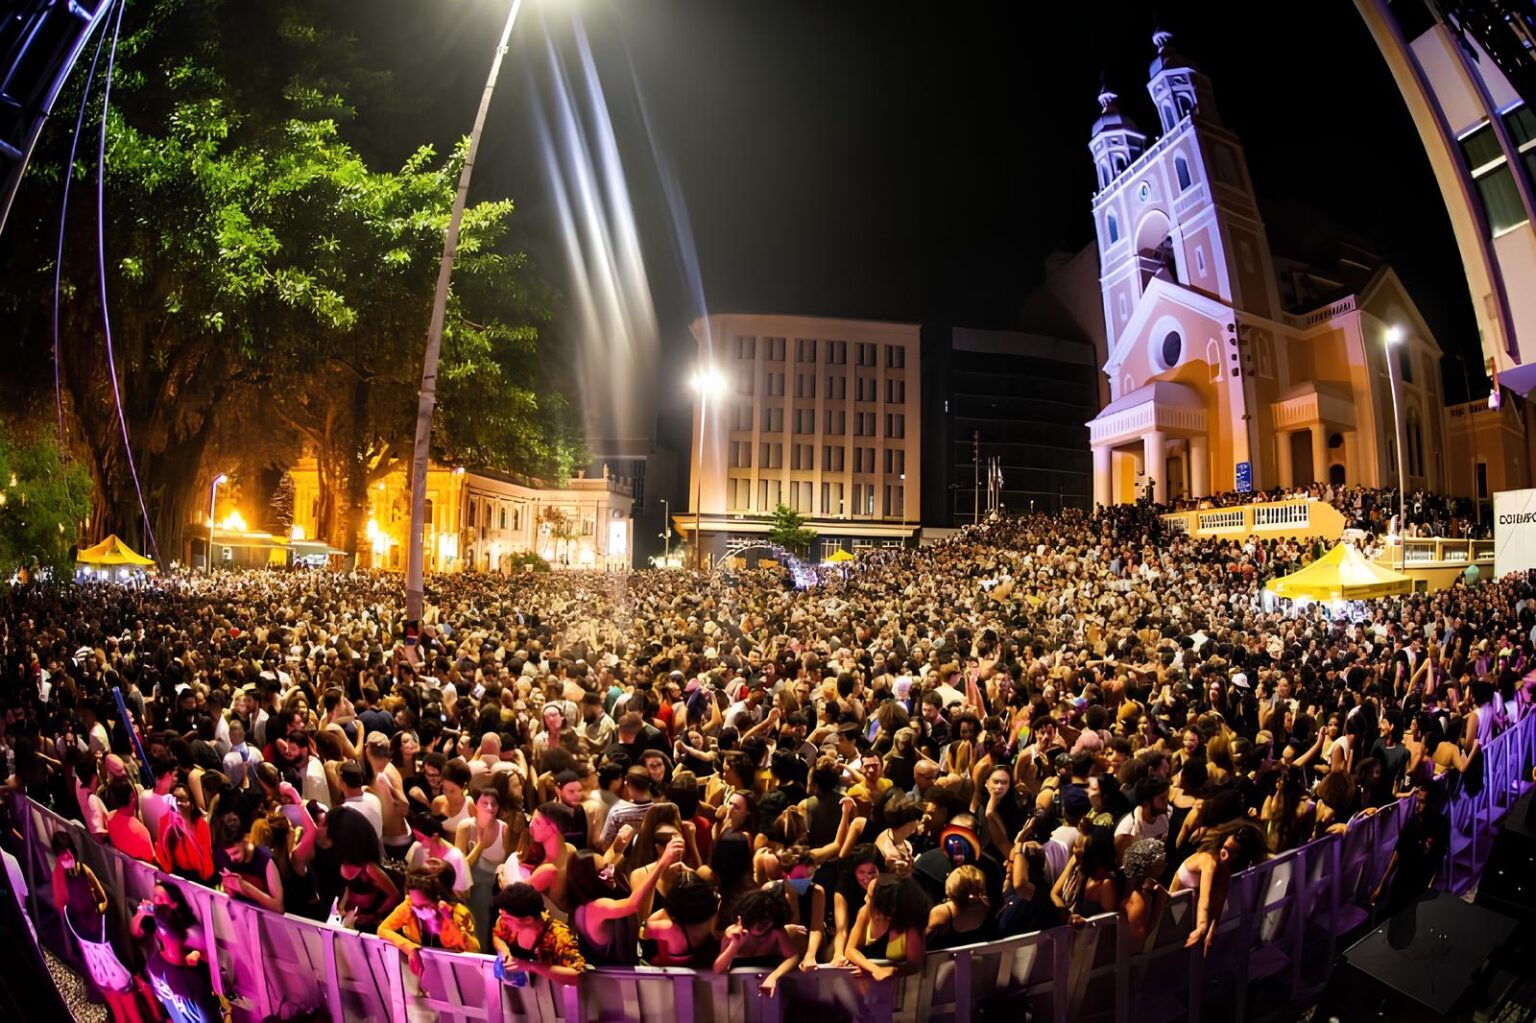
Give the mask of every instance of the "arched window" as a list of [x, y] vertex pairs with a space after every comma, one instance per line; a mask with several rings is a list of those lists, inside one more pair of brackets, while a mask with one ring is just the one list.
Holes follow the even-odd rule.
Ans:
[[1112, 158], [1112, 172], [1117, 175], [1124, 170], [1127, 164], [1126, 159], [1122, 154], [1115, 154]]
[[1175, 118], [1173, 109], [1168, 103], [1162, 103], [1160, 109], [1161, 115], [1164, 122], [1165, 128], [1171, 128], [1177, 123], [1177, 119]]
[[1188, 189], [1191, 184], [1191, 177], [1188, 162], [1182, 155], [1176, 157], [1175, 162], [1175, 167], [1177, 180], [1180, 191]]
[[1191, 113], [1193, 105], [1189, 97], [1186, 93], [1178, 93], [1175, 97], [1181, 119]]
[[1109, 241], [1112, 244], [1118, 241], [1119, 237], [1118, 221], [1114, 213], [1108, 213], [1106, 221], [1106, 228]]

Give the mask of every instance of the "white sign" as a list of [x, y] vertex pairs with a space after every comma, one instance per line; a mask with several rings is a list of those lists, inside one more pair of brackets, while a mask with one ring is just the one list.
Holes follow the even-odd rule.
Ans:
[[1495, 556], [1495, 576], [1500, 578], [1509, 573], [1536, 569], [1536, 488], [1498, 492], [1493, 495]]

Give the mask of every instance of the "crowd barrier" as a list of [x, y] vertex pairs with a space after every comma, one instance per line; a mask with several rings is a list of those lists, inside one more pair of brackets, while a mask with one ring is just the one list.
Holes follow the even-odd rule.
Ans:
[[[1347, 828], [1234, 876], [1209, 949], [1202, 953], [1184, 948], [1194, 917], [1194, 892], [1175, 894], [1144, 943], [1135, 943], [1115, 913], [1094, 917], [1082, 925], [930, 953], [921, 974], [877, 983], [837, 968], [793, 973], [781, 982], [777, 998], [758, 993], [764, 970], [737, 970], [725, 975], [657, 967], [593, 970], [575, 987], [558, 987], [535, 978], [519, 989], [497, 980], [492, 956], [424, 952], [421, 980], [409, 973], [396, 947], [376, 937], [268, 911], [166, 875], [79, 836], [82, 857], [107, 887], [125, 961], [138, 961], [122, 939], [134, 908], [159, 880], [179, 886], [197, 912], [217, 991], [231, 1000], [235, 1023], [250, 1023], [321, 1007], [334, 1019], [498, 1023], [533, 1020], [567, 1023], [779, 1023], [788, 1015], [810, 1012], [817, 1020], [858, 1020], [870, 1023], [963, 1023], [997, 1010], [1013, 1019], [1024, 1008], [1038, 1021], [1125, 1023], [1155, 1023], [1176, 1019], [1246, 1019], [1256, 996], [1268, 1007], [1305, 1001], [1328, 985], [1340, 938], [1372, 919], [1372, 893], [1384, 874], [1411, 803], [1405, 800], [1350, 822]], [[1536, 715], [1529, 716], [1483, 749], [1482, 783], [1456, 783], [1448, 795], [1453, 838], [1441, 886], [1460, 893], [1474, 884], [1486, 860], [1497, 820], [1525, 790], [1536, 749]], [[64, 960], [80, 965], [49, 894], [52, 833], [80, 827], [17, 795], [11, 807], [23, 840], [17, 852], [29, 882], [29, 910], [43, 941]]]

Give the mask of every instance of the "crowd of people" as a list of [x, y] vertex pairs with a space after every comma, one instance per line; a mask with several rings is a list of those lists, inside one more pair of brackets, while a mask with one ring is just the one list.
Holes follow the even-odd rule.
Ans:
[[[1397, 488], [1373, 488], [1315, 482], [1302, 486], [1261, 491], [1230, 491], [1202, 498], [1182, 498], [1171, 502], [1172, 510], [1182, 511], [1294, 500], [1315, 500], [1331, 504], [1341, 512], [1350, 528], [1375, 538], [1399, 534], [1409, 537], [1433, 537], [1453, 539], [1485, 539], [1491, 537], [1491, 522], [1475, 501], [1416, 490], [1400, 503]], [[1395, 519], [1404, 516], [1405, 523], [1399, 532]]]
[[793, 972], [842, 967], [874, 981], [921, 970], [926, 953], [1120, 912], [1133, 937], [1146, 937], [1171, 892], [1196, 891], [1192, 948], [1211, 941], [1231, 874], [1417, 792], [1416, 842], [1399, 849], [1379, 896], [1396, 906], [1431, 885], [1450, 834], [1438, 807], [1448, 785], [1480, 785], [1479, 749], [1531, 707], [1536, 667], [1536, 580], [1519, 576], [1354, 606], [1264, 609], [1262, 584], [1318, 556], [1310, 541], [1197, 538], [1163, 529], [1156, 507], [1144, 505], [997, 520], [930, 547], [873, 552], [801, 589], [781, 570], [463, 575], [433, 579], [420, 644], [403, 643], [400, 579], [382, 574], [273, 571], [164, 576], [142, 585], [17, 586], [0, 596], [0, 773], [9, 788], [80, 822], [88, 836], [167, 875], [126, 936], [111, 934], [103, 888], [62, 833], [53, 894], [77, 940], [119, 962], [95, 977], [120, 1020], [153, 1016], [153, 1001], [210, 1007], [200, 934], [178, 883], [218, 886], [231, 898], [377, 935], [395, 944], [419, 977], [422, 949], [493, 953], [508, 979], [575, 983], [590, 966], [763, 967], [765, 995]]

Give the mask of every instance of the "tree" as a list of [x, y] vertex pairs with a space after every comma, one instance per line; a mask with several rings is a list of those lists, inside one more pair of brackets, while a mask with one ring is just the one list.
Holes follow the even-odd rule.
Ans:
[[777, 545], [799, 556], [804, 556], [818, 535], [814, 530], [805, 528], [806, 517], [781, 502], [774, 510], [772, 524], [768, 536], [769, 542]]
[[[138, 537], [138, 500], [127, 467], [113, 393], [120, 390], [146, 504], [166, 557], [173, 557], [206, 477], [203, 458], [223, 422], [255, 404], [313, 451], [321, 468], [321, 537], [355, 551], [363, 545], [369, 486], [409, 454], [415, 391], [438, 257], [464, 149], [440, 159], [425, 145], [394, 170], [375, 170], [342, 136], [359, 90], [379, 92], [386, 79], [362, 69], [352, 41], [334, 28], [341, 8], [282, 0], [255, 4], [223, 0], [150, 0], [127, 9], [108, 121], [105, 214], [107, 279], [118, 375], [114, 382], [103, 355], [99, 292], [95, 266], [95, 164], [78, 165], [62, 279], [61, 363], [74, 441], [102, 494], [97, 526]], [[550, 297], [509, 238], [510, 199], [481, 202], [467, 210], [442, 365], [439, 454], [558, 480], [581, 458], [580, 438], [540, 356]], [[34, 381], [48, 376], [48, 337], [63, 137], [39, 154], [30, 181], [31, 233], [12, 241], [17, 251], [2, 313], [23, 326], [10, 333], [21, 376]], [[250, 447], [272, 444], [273, 432], [253, 430], [238, 435]]]
[[283, 472], [269, 501], [268, 512], [268, 528], [276, 537], [287, 537], [290, 533], [294, 518], [295, 504], [295, 486], [291, 473]]
[[65, 577], [72, 566], [71, 556], [81, 522], [90, 515], [91, 477], [79, 463], [66, 460], [54, 438], [42, 436], [20, 442], [7, 431], [0, 428], [0, 566], [7, 570], [23, 565], [53, 568], [56, 577]]

